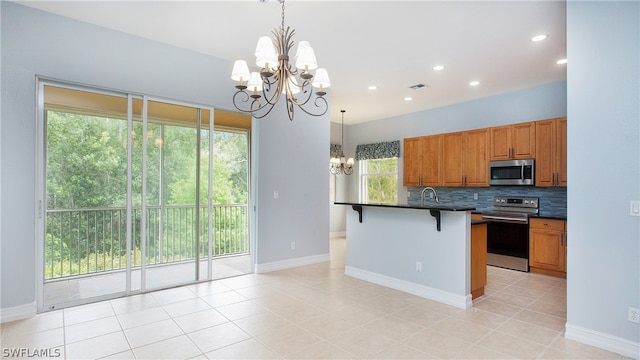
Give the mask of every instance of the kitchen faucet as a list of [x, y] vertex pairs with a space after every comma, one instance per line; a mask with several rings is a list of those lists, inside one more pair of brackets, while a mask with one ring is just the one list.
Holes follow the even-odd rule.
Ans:
[[424, 207], [425, 192], [428, 190], [430, 190], [432, 191], [434, 195], [434, 199], [436, 203], [439, 203], [439, 198], [437, 194], [435, 189], [431, 187], [426, 187], [422, 190], [421, 195], [421, 206]]

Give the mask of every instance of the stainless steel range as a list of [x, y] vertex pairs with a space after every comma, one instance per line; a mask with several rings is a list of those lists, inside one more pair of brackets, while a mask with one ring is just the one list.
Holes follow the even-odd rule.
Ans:
[[487, 264], [510, 269], [529, 272], [529, 217], [538, 213], [539, 198], [535, 197], [516, 197], [494, 196], [494, 210], [483, 212], [483, 219], [489, 221], [487, 232]]

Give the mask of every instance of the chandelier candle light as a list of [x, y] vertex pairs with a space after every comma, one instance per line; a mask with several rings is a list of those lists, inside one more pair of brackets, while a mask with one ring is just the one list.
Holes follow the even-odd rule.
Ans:
[[[282, 5], [282, 23], [280, 27], [272, 29], [273, 39], [267, 36], [260, 37], [255, 52], [257, 66], [262, 69], [258, 72], [250, 72], [246, 61], [242, 60], [235, 61], [232, 72], [231, 78], [239, 83], [235, 86], [238, 90], [233, 97], [234, 106], [239, 110], [245, 112], [250, 112], [253, 117], [260, 119], [269, 114], [282, 95], [286, 97], [287, 111], [290, 121], [294, 116], [294, 105], [306, 113], [313, 116], [320, 116], [326, 114], [328, 107], [325, 89], [331, 85], [326, 69], [318, 67], [313, 49], [307, 41], [299, 42], [293, 63], [290, 63], [289, 53], [294, 44], [292, 40], [295, 30], [284, 26], [285, 8], [284, 0], [279, 0]], [[312, 87], [317, 89], [314, 100], [310, 101], [313, 94]], [[315, 76], [309, 71], [316, 70]]]
[[342, 123], [341, 134], [342, 138], [341, 143], [341, 152], [340, 156], [332, 157], [330, 160], [330, 170], [331, 174], [338, 175], [342, 174], [349, 175], [353, 174], [353, 169], [354, 159], [350, 157], [347, 161], [342, 150], [343, 145], [344, 133], [344, 116], [345, 110], [339, 110], [342, 114]]

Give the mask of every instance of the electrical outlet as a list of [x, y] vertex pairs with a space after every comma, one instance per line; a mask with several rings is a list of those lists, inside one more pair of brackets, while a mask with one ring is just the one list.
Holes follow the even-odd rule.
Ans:
[[633, 216], [640, 216], [640, 201], [631, 201], [630, 204], [630, 215]]
[[473, 198], [475, 199], [473, 200], [478, 200], [478, 193], [474, 193]]
[[274, 190], [273, 194], [273, 198], [276, 199], [280, 198], [279, 197], [279, 192], [278, 190]]
[[422, 263], [420, 262], [416, 262], [416, 272], [421, 272], [422, 268]]
[[291, 248], [291, 250], [295, 250], [295, 246], [296, 246], [295, 242], [291, 242], [290, 246]]
[[628, 319], [630, 322], [639, 323], [640, 323], [640, 309], [631, 307], [629, 307], [628, 312]]

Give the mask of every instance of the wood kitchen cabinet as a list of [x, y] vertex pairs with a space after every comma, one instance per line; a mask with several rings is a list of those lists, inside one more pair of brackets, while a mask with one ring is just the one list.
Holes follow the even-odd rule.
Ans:
[[433, 135], [420, 137], [404, 139], [404, 159], [403, 186], [442, 186], [442, 135]]
[[536, 147], [535, 180], [536, 186], [545, 187], [559, 186], [562, 187], [567, 187], [567, 118], [558, 118], [556, 119], [542, 120], [536, 122]]
[[481, 223], [479, 224], [472, 224], [471, 229], [471, 247], [470, 251], [471, 255], [471, 271], [470, 288], [472, 299], [484, 295], [484, 288], [487, 283], [487, 223]]
[[522, 123], [491, 128], [491, 139], [490, 160], [530, 159], [535, 157], [536, 139], [536, 129], [535, 122]]
[[483, 129], [473, 130], [463, 132], [449, 133], [443, 135], [443, 186], [457, 186], [488, 186], [488, 168], [490, 135], [488, 127]]
[[567, 244], [566, 233], [566, 221], [562, 220], [546, 219], [542, 218], [538, 219], [530, 219], [529, 232], [529, 266], [531, 272], [536, 272], [554, 276], [566, 278], [566, 248]]

